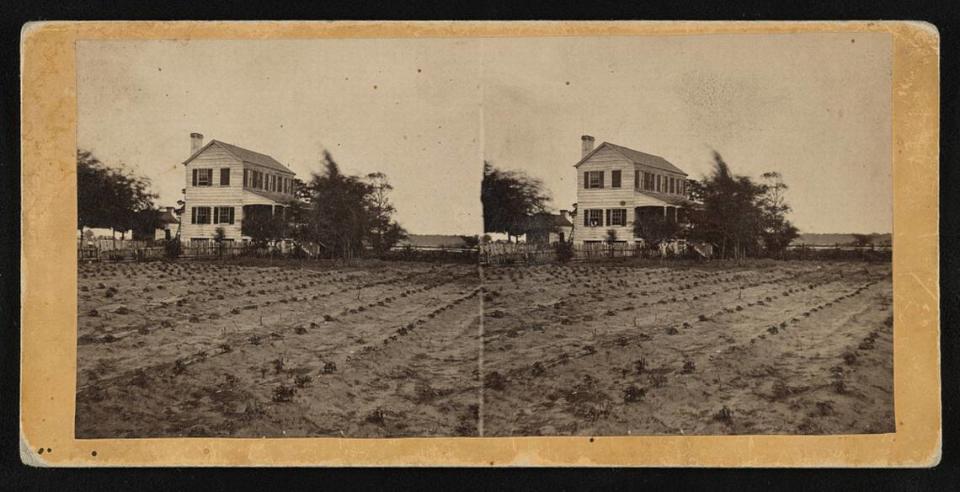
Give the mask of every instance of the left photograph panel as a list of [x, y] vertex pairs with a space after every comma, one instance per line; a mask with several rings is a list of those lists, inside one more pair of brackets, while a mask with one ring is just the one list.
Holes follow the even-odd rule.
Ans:
[[481, 287], [476, 259], [483, 215], [479, 199], [483, 160], [479, 45], [469, 40], [370, 39], [290, 41], [81, 41], [76, 44], [78, 108], [77, 161], [78, 213], [76, 231], [78, 276], [76, 438], [215, 437], [325, 437], [481, 436]]

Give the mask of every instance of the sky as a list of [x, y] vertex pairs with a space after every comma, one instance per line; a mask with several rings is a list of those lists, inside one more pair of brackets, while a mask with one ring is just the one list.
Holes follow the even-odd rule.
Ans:
[[483, 159], [501, 168], [522, 170], [542, 180], [553, 197], [553, 209], [569, 209], [576, 198], [574, 165], [579, 158], [581, 134], [662, 156], [697, 179], [710, 171], [712, 151], [719, 152], [736, 173], [757, 177], [765, 171], [780, 171], [789, 187], [790, 218], [804, 232], [891, 232], [892, 224], [890, 39], [885, 33], [842, 34], [724, 35], [603, 37], [300, 40], [296, 41], [84, 41], [78, 43], [78, 144], [109, 164], [124, 163], [150, 179], [162, 205], [174, 205], [185, 182], [181, 162], [188, 156], [191, 131], [271, 155], [304, 178], [319, 170], [320, 154], [327, 148], [347, 173], [385, 172], [393, 184], [398, 220], [413, 234], [474, 234], [483, 228], [479, 195]]

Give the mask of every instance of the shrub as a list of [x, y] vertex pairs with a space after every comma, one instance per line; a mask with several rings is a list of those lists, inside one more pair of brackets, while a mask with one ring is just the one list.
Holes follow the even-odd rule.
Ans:
[[365, 421], [369, 423], [381, 426], [385, 425], [385, 413], [381, 409], [377, 408], [365, 417]]
[[294, 380], [294, 384], [299, 388], [303, 388], [307, 385], [312, 381], [312, 377], [309, 375], [297, 375]]
[[654, 374], [649, 377], [650, 382], [653, 387], [658, 388], [663, 387], [666, 383], [667, 379], [665, 375], [661, 374]]
[[854, 365], [857, 361], [857, 355], [854, 353], [849, 351], [844, 353], [842, 357], [843, 357], [844, 361], [847, 365]]
[[573, 259], [575, 254], [572, 242], [563, 241], [556, 243], [556, 250], [557, 258], [560, 263], [566, 263]]
[[643, 374], [643, 373], [646, 368], [646, 362], [645, 358], [640, 358], [642, 359], [637, 360], [634, 365], [637, 374]]
[[732, 424], [732, 420], [733, 416], [732, 411], [728, 407], [724, 405], [719, 411], [714, 414], [713, 419], [717, 421], [728, 425]]
[[496, 371], [494, 371], [487, 374], [484, 378], [484, 387], [495, 390], [501, 390], [505, 389], [506, 384], [507, 380], [505, 376]]
[[290, 402], [295, 394], [297, 390], [293, 387], [289, 387], [281, 383], [278, 387], [274, 388], [273, 393], [272, 400], [275, 402]]
[[182, 253], [182, 246], [178, 238], [174, 238], [169, 240], [165, 241], [164, 246], [164, 252], [166, 257], [173, 259], [178, 258]]
[[631, 385], [624, 389], [623, 393], [623, 397], [624, 401], [628, 403], [641, 401], [646, 395], [646, 390], [643, 388], [639, 388], [635, 385]]

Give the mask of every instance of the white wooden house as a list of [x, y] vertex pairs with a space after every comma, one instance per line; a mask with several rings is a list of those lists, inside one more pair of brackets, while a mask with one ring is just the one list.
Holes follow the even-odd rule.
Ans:
[[191, 156], [184, 161], [186, 182], [184, 197], [185, 207], [180, 230], [181, 242], [206, 242], [212, 240], [218, 227], [223, 227], [227, 241], [247, 239], [241, 235], [243, 216], [256, 212], [281, 213], [294, 198], [295, 190], [295, 173], [270, 156], [216, 140], [203, 145], [203, 134], [191, 133]]
[[662, 157], [605, 142], [595, 148], [593, 136], [584, 135], [582, 139], [581, 158], [574, 166], [577, 170], [578, 199], [572, 240], [576, 244], [606, 241], [609, 229], [615, 231], [618, 242], [635, 243], [634, 222], [657, 215], [672, 221], [682, 220], [682, 209], [688, 207], [686, 173]]

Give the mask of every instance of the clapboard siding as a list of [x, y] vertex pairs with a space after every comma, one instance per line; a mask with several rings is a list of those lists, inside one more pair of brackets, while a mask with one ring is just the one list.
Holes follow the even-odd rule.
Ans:
[[[194, 238], [212, 238], [215, 234], [216, 228], [223, 226], [227, 239], [241, 240], [243, 181], [243, 163], [226, 151], [216, 145], [212, 145], [197, 156], [185, 166], [185, 207], [181, 229], [181, 240], [187, 242]], [[214, 207], [234, 207], [234, 224], [191, 224], [193, 207], [211, 207], [211, 214]], [[192, 186], [193, 169], [212, 168], [212, 186]], [[222, 186], [220, 173], [222, 168], [230, 168], [230, 182], [228, 186]]]
[[[636, 191], [634, 187], [636, 171], [683, 179], [683, 175], [669, 172], [634, 163], [616, 150], [604, 146], [577, 167], [578, 211], [572, 236], [574, 242], [607, 240], [607, 230], [613, 229], [617, 234], [617, 239], [633, 242], [633, 226], [635, 218], [634, 208], [642, 206], [662, 206], [663, 202], [645, 194]], [[626, 209], [627, 226], [606, 226], [606, 209]], [[588, 209], [604, 209], [604, 226], [584, 226], [585, 215]], [[604, 171], [603, 188], [585, 188], [585, 173], [592, 171]], [[621, 187], [611, 188], [613, 170], [621, 170]]]
[[[217, 227], [223, 227], [227, 238], [237, 240], [241, 240], [241, 227], [243, 212], [243, 208], [241, 204], [237, 203], [227, 203], [221, 200], [197, 200], [187, 203], [182, 219], [181, 232], [181, 240], [188, 241], [193, 238], [199, 238], [203, 237], [212, 238], [215, 234]], [[192, 209], [195, 207], [210, 207], [212, 215], [216, 207], [234, 207], [234, 224], [214, 224], [211, 217], [211, 223], [207, 224], [192, 224]]]

